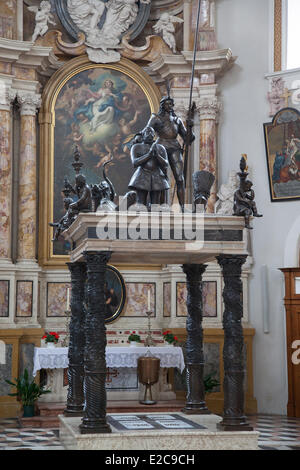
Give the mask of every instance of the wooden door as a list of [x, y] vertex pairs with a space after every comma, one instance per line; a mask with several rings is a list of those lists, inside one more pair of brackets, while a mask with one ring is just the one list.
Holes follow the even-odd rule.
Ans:
[[284, 298], [286, 313], [287, 354], [288, 368], [288, 380], [289, 396], [287, 408], [287, 414], [291, 417], [300, 417], [300, 343], [300, 268], [284, 268], [280, 270], [284, 273], [285, 279], [285, 298]]

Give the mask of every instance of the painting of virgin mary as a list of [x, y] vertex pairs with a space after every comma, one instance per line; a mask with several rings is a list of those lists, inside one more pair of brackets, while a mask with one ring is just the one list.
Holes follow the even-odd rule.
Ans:
[[[54, 220], [60, 220], [63, 215], [63, 204], [61, 192], [64, 185], [64, 178], [67, 177], [69, 181], [73, 182], [75, 174], [72, 167], [74, 144], [78, 146], [84, 166], [82, 171], [89, 184], [98, 184], [102, 176], [102, 165], [113, 158], [107, 173], [115, 188], [118, 196], [124, 195], [128, 190], [128, 185], [133, 172], [130, 156], [130, 143], [136, 133], [145, 127], [151, 114], [150, 104], [145, 93], [138, 83], [124, 73], [110, 68], [94, 66], [76, 74], [63, 86], [58, 95], [55, 106], [54, 153]], [[62, 255], [66, 254], [65, 240], [61, 239], [54, 242], [54, 254]]]

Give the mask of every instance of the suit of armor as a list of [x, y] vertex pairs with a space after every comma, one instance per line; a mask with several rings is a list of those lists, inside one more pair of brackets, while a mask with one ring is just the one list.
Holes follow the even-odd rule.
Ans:
[[[152, 115], [147, 125], [153, 128], [158, 136], [157, 143], [164, 146], [167, 152], [169, 163], [177, 185], [177, 194], [180, 205], [183, 209], [185, 197], [184, 165], [183, 160], [183, 151], [181, 146], [177, 139], [179, 135], [186, 143], [187, 135], [187, 131], [181, 119], [173, 112], [174, 104], [173, 98], [166, 97], [161, 100], [159, 114], [152, 114]], [[191, 141], [195, 139], [193, 134]]]
[[131, 179], [129, 185], [129, 189], [135, 190], [137, 194], [137, 203], [145, 206], [147, 202], [147, 197], [149, 193], [150, 195], [151, 204], [160, 204], [161, 192], [170, 188], [167, 175], [168, 159], [166, 149], [156, 141], [154, 143], [154, 138], [155, 134], [152, 128], [146, 127], [143, 133], [142, 142], [134, 144], [131, 150], [131, 158], [133, 166], [136, 170]]

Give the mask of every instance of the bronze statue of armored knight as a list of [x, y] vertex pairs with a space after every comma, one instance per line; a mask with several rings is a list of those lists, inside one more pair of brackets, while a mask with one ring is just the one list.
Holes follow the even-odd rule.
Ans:
[[[184, 165], [183, 158], [183, 150], [177, 138], [180, 136], [185, 144], [187, 140], [187, 130], [182, 120], [174, 113], [174, 100], [169, 96], [168, 96], [161, 99], [159, 112], [156, 114], [152, 114], [147, 126], [154, 129], [158, 137], [157, 143], [165, 147], [168, 156], [168, 160], [176, 182], [178, 200], [182, 210], [184, 209], [185, 197]], [[190, 143], [195, 140], [194, 134], [192, 134]]]
[[137, 143], [134, 144], [131, 149], [131, 158], [133, 166], [136, 170], [131, 179], [128, 188], [136, 192], [136, 201], [137, 205], [147, 206], [148, 194], [150, 197], [150, 204], [159, 205], [161, 201], [161, 194], [170, 188], [167, 175], [168, 165], [168, 157], [166, 149], [155, 139], [155, 130], [151, 127], [147, 126], [139, 135], [140, 137]]

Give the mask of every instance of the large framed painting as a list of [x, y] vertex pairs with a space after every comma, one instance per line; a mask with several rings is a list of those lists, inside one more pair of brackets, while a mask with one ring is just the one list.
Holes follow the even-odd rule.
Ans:
[[264, 130], [269, 181], [271, 201], [283, 201], [296, 199], [300, 199], [300, 114], [296, 109], [290, 108], [284, 108], [275, 115], [272, 122], [264, 124]]
[[114, 185], [118, 196], [124, 195], [128, 189], [128, 184], [134, 171], [130, 157], [130, 142], [136, 133], [143, 129], [149, 120], [151, 113], [158, 111], [160, 96], [159, 91], [150, 77], [137, 65], [126, 59], [114, 64], [93, 64], [85, 56], [72, 60], [51, 78], [43, 94], [43, 103], [39, 118], [41, 131], [41, 157], [40, 189], [41, 209], [40, 216], [42, 224], [40, 232], [40, 264], [45, 265], [61, 265], [67, 261], [69, 247], [62, 236], [58, 241], [52, 242], [53, 234], [49, 222], [60, 220], [64, 213], [62, 192], [65, 176], [73, 184], [75, 173], [72, 166], [74, 146], [78, 146], [84, 165], [82, 172], [87, 178], [89, 184], [98, 184], [103, 177], [103, 164], [113, 157], [112, 163], [106, 168], [108, 176]]

